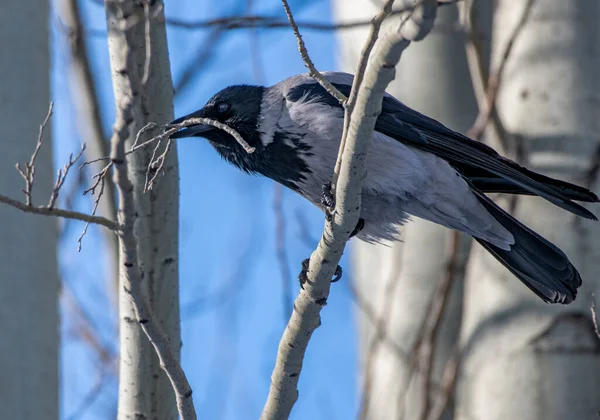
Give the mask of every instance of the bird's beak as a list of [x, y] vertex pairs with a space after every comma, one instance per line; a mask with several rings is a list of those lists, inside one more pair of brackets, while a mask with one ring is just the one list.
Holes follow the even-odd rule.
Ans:
[[[182, 138], [199, 136], [203, 136], [203, 134], [208, 132], [214, 130], [214, 127], [209, 125], [203, 124], [198, 124], [185, 127], [170, 136], [172, 138]], [[202, 110], [196, 112], [174, 120], [169, 124], [179, 124], [189, 119], [194, 118], [203, 118], [204, 114]]]

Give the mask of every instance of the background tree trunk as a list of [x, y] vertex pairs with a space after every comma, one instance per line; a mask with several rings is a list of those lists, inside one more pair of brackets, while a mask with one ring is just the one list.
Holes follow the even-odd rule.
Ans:
[[[437, 287], [447, 277], [450, 260], [454, 260], [455, 268], [449, 298], [433, 350], [432, 378], [439, 382], [445, 365], [457, 340], [461, 314], [464, 264], [471, 241], [462, 235], [454, 248], [453, 233], [449, 230], [420, 219], [415, 219], [402, 229], [402, 241], [386, 246], [374, 246], [357, 241], [353, 243], [352, 256], [359, 309], [357, 313], [359, 325], [363, 397], [360, 418], [377, 419], [400, 418], [403, 412], [405, 419], [421, 418], [426, 406], [431, 407], [427, 401], [423, 374], [412, 377], [408, 358], [424, 330], [424, 320], [430, 311], [430, 305]], [[396, 80], [391, 83], [388, 91], [407, 104], [437, 119], [454, 129], [465, 132], [471, 125], [478, 113], [465, 56], [464, 40], [458, 33], [446, 32], [459, 21], [456, 6], [439, 7], [435, 26], [441, 26], [445, 31], [434, 31], [423, 41], [409, 47], [397, 68]], [[366, 27], [340, 33], [342, 68], [353, 73], [360, 55], [360, 50], [368, 31]], [[339, 0], [334, 2], [336, 15], [339, 22], [369, 19], [377, 13], [376, 2], [365, 0], [350, 2]], [[398, 18], [391, 18], [391, 22], [398, 23]], [[381, 340], [382, 331], [388, 339]], [[396, 345], [389, 345], [390, 340]]]
[[[0, 419], [58, 419], [58, 344], [59, 340], [58, 297], [59, 285], [56, 256], [57, 234], [57, 219], [33, 216], [2, 204], [0, 211], [0, 334], [0, 393], [2, 400], [0, 407]], [[26, 0], [19, 2], [4, 2], [0, 16], [0, 37], [4, 40], [0, 62], [0, 140], [3, 146], [0, 155], [0, 192], [13, 198], [23, 200], [23, 180], [15, 169], [15, 163], [29, 161], [38, 137], [39, 126], [47, 113], [49, 104], [49, 3], [43, 0]], [[52, 161], [51, 127], [47, 126], [45, 132], [45, 142], [36, 159], [36, 173], [32, 199], [34, 205], [46, 204], [52, 191], [54, 171]]]
[[[516, 217], [563, 249], [580, 272], [584, 283], [575, 302], [569, 306], [545, 305], [479, 246], [474, 246], [467, 276], [465, 306], [461, 338], [464, 349], [457, 413], [458, 419], [593, 419], [600, 407], [600, 342], [594, 333], [590, 315], [590, 293], [600, 289], [600, 225], [579, 218], [537, 198], [520, 197], [517, 201], [500, 200]], [[534, 3], [529, 17], [507, 63], [497, 103], [499, 113], [508, 131], [515, 136], [507, 151], [522, 163], [539, 172], [587, 186], [598, 193], [597, 175], [589, 171], [597, 163], [600, 144], [600, 84], [598, 80], [600, 29], [598, 22], [600, 4], [595, 0], [539, 0]], [[527, 1], [499, 0], [496, 10], [493, 39], [493, 59], [500, 60], [499, 56], [525, 9]], [[590, 206], [597, 216], [599, 206]]]
[[[67, 78], [74, 108], [78, 132], [82, 142], [86, 144], [85, 157], [86, 161], [91, 161], [109, 155], [110, 151], [109, 144], [102, 130], [103, 115], [99, 102], [94, 77], [90, 65], [88, 51], [84, 36], [79, 0], [58, 0], [61, 21], [68, 33], [68, 44], [71, 53], [68, 59], [68, 73]], [[109, 230], [103, 229], [104, 243], [106, 250], [103, 254], [103, 264], [107, 278], [107, 292], [116, 309], [118, 300], [118, 236]], [[112, 220], [116, 220], [116, 196], [114, 187], [111, 182], [107, 182], [96, 213]], [[100, 173], [105, 164], [104, 160], [89, 164], [90, 174]]]
[[[173, 349], [178, 354], [181, 345], [178, 286], [178, 233], [179, 185], [176, 143], [173, 143], [164, 165], [164, 173], [159, 176], [152, 190], [144, 192], [147, 170], [154, 146], [140, 150], [128, 157], [128, 174], [134, 188], [133, 195], [138, 218], [134, 228], [138, 246], [139, 267], [144, 274], [143, 285], [150, 300], [155, 322], [159, 323], [170, 338]], [[129, 0], [120, 0], [115, 3], [106, 3], [109, 47], [114, 92], [117, 106], [123, 102], [123, 95], [136, 95], [140, 105], [127, 141], [127, 148], [133, 144], [137, 132], [149, 122], [161, 124], [167, 123], [173, 119], [173, 92], [162, 5], [157, 2], [152, 2], [150, 33], [149, 77], [146, 84], [132, 87], [125, 82], [131, 80], [139, 83], [147, 65], [144, 8], [141, 3]], [[154, 350], [137, 322], [129, 294], [120, 289], [120, 344], [119, 419], [143, 418], [154, 419], [176, 419], [178, 415], [173, 390], [168, 379], [160, 367]], [[134, 68], [129, 67], [124, 53], [128, 48], [133, 57]], [[128, 79], [121, 76], [122, 72], [129, 73]], [[125, 273], [121, 265], [121, 282]], [[160, 10], [157, 17], [155, 10]]]

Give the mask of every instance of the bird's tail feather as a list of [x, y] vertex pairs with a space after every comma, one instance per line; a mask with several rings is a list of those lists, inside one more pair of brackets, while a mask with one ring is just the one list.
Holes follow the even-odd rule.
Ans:
[[474, 187], [473, 191], [487, 211], [508, 230], [513, 234], [515, 242], [509, 251], [497, 247], [484, 240], [475, 238], [480, 244], [536, 294], [546, 302], [567, 304], [573, 301], [582, 282], [579, 273], [560, 249], [521, 223], [494, 203], [491, 199]]

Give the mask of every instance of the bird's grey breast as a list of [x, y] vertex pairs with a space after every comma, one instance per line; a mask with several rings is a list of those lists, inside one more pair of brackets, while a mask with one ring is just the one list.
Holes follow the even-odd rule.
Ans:
[[[287, 91], [276, 85], [267, 91], [263, 98], [261, 118], [258, 128], [265, 152], [269, 159], [269, 171], [265, 175], [295, 190], [320, 207], [322, 185], [331, 180], [343, 127], [343, 111], [323, 104], [318, 101], [305, 98], [290, 100], [284, 95]], [[281, 182], [283, 177], [288, 182]]]

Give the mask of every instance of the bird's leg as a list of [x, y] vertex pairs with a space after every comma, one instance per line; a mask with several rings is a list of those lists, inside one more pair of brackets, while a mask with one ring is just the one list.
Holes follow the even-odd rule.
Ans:
[[325, 207], [325, 214], [327, 221], [331, 222], [333, 216], [332, 213], [335, 207], [335, 198], [331, 190], [332, 186], [331, 182], [328, 182], [322, 185], [322, 193], [321, 202]]
[[[309, 263], [310, 259], [304, 259], [301, 264], [302, 269], [298, 276], [299, 283], [301, 288], [304, 289], [304, 286], [308, 280], [307, 272], [308, 274]], [[338, 265], [334, 273], [334, 277], [332, 278], [331, 283], [334, 283], [340, 280], [343, 274], [341, 266]]]
[[359, 219], [356, 226], [350, 235], [350, 239], [351, 238], [355, 236], [362, 231], [365, 225], [365, 222], [363, 218], [359, 218]]

